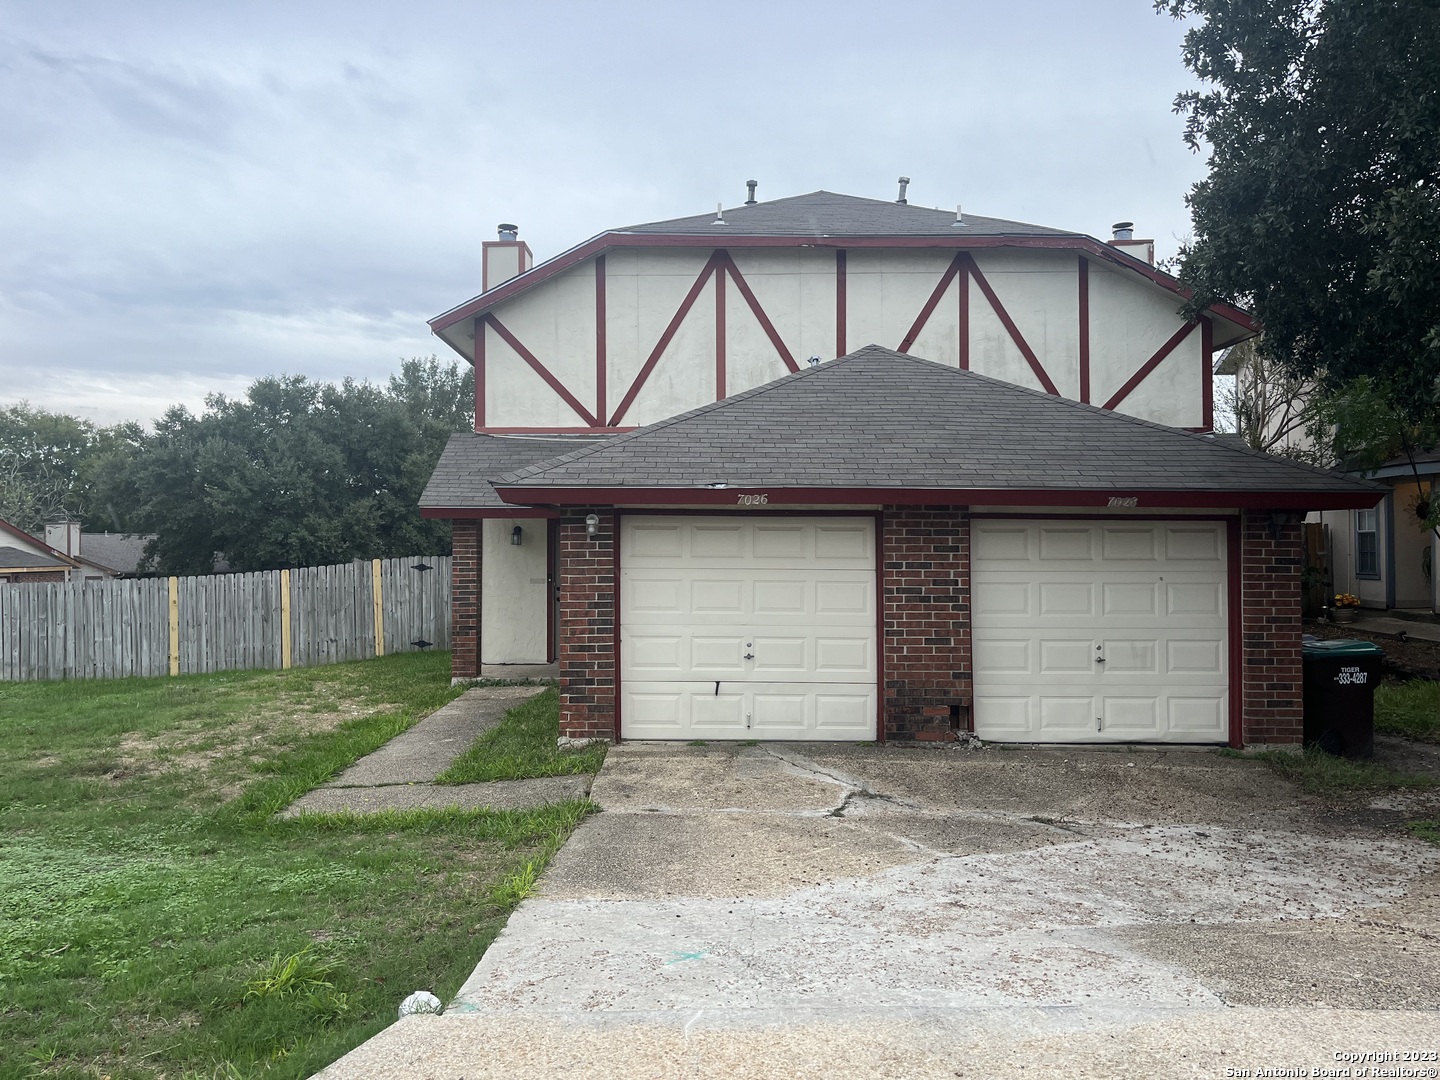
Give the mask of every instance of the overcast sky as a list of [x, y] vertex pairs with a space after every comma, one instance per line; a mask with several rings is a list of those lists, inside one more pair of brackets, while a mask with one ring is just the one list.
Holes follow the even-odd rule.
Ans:
[[1171, 100], [1190, 80], [1179, 59], [1183, 26], [1154, 13], [1150, 0], [768, 2], [444, 3], [0, 0], [0, 406], [20, 400], [102, 421], [151, 418], [175, 401], [199, 408], [207, 392], [236, 393], [265, 373], [384, 379], [405, 356], [452, 355], [425, 321], [480, 291], [480, 243], [512, 220], [541, 261], [606, 228], [695, 213], [743, 201], [745, 179], [757, 178], [761, 200], [821, 189], [893, 200], [899, 174], [911, 176], [910, 201], [1106, 236], [1113, 220], [1132, 219], [1166, 257], [1190, 228], [1183, 197], [1205, 164], [1184, 147]]

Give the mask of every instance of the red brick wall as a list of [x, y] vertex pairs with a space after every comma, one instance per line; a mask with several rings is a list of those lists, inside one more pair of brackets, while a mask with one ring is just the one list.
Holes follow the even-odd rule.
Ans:
[[453, 520], [452, 526], [452, 678], [477, 678], [480, 674], [480, 622], [481, 520]]
[[[615, 651], [617, 584], [614, 566], [616, 516], [613, 510], [598, 508], [578, 508], [566, 511], [559, 524], [559, 565], [560, 603], [559, 662], [561, 686], [560, 733], [564, 737], [613, 739], [615, 729], [616, 656]], [[588, 536], [584, 518], [593, 512], [600, 518], [598, 535]]]
[[1241, 603], [1243, 718], [1242, 736], [1245, 743], [1297, 743], [1302, 741], [1301, 597], [1300, 572], [1303, 562], [1299, 515], [1287, 514], [1274, 537], [1269, 511], [1244, 511], [1241, 522]]
[[952, 739], [952, 708], [959, 705], [962, 722], [968, 720], [972, 686], [970, 610], [970, 532], [968, 511], [959, 507], [916, 508], [892, 506], [883, 510], [881, 587], [883, 610], [883, 705], [887, 740]]

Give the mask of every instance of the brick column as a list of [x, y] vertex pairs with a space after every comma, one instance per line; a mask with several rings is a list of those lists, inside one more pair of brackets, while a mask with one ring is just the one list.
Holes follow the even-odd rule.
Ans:
[[969, 726], [972, 689], [970, 599], [970, 530], [968, 510], [962, 507], [889, 507], [883, 513], [881, 583], [884, 635], [882, 643], [884, 671], [883, 699], [886, 739], [953, 740], [952, 715], [957, 712], [962, 726]]
[[473, 519], [452, 520], [452, 678], [461, 679], [477, 678], [480, 674], [480, 663], [481, 521]]
[[1277, 526], [1268, 511], [1244, 511], [1241, 522], [1241, 568], [1242, 688], [1243, 692], [1242, 733], [1244, 744], [1302, 742], [1301, 590], [1300, 575], [1303, 559], [1299, 514], [1285, 513]]
[[[615, 512], [600, 508], [580, 508], [564, 512], [559, 524], [559, 603], [560, 736], [578, 739], [614, 739], [615, 731], [617, 582], [615, 572]], [[588, 536], [585, 518], [593, 512], [600, 520], [597, 535]]]

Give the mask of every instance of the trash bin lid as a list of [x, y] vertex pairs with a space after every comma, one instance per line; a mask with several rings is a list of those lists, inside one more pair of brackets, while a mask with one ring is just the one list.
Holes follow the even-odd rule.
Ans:
[[1306, 656], [1325, 657], [1356, 657], [1384, 655], [1383, 650], [1373, 643], [1356, 639], [1331, 639], [1306, 642], [1302, 644], [1302, 654]]

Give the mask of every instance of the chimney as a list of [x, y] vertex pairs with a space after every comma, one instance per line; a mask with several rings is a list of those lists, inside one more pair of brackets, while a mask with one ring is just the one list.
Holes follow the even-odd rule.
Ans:
[[758, 181], [752, 179], [746, 181], [747, 191], [747, 197], [744, 205], [756, 205], [756, 189], [758, 185]]
[[1134, 223], [1129, 221], [1121, 221], [1112, 224], [1112, 240], [1107, 243], [1113, 247], [1153, 266], [1155, 260], [1153, 239], [1134, 239]]
[[488, 291], [530, 269], [533, 264], [533, 255], [526, 243], [518, 239], [518, 226], [508, 223], [501, 223], [497, 228], [498, 237], [497, 241], [488, 241], [482, 244], [482, 291]]
[[904, 176], [898, 177], [899, 191], [899, 197], [895, 200], [897, 204], [904, 205], [908, 205], [907, 194], [907, 188], [911, 178]]
[[81, 550], [81, 521], [66, 518], [45, 524], [45, 543], [50, 547], [68, 556], [78, 558]]

